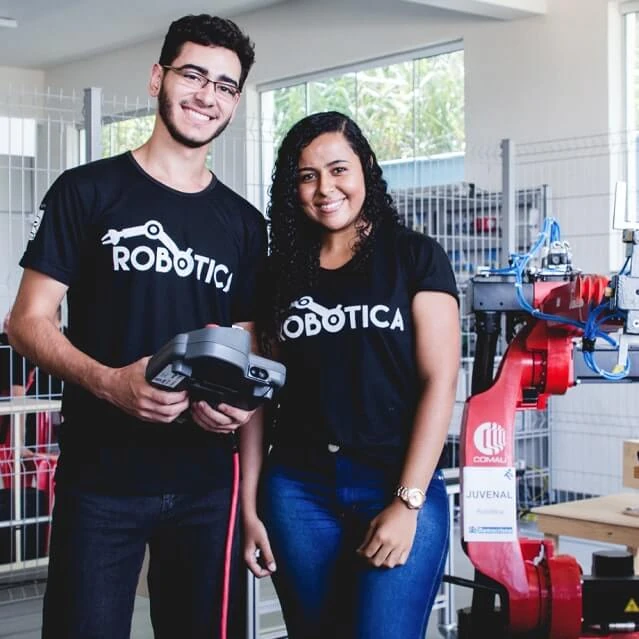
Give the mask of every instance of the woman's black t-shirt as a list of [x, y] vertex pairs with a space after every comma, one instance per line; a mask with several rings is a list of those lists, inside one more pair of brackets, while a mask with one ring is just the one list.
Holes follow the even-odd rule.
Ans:
[[280, 331], [283, 360], [287, 367], [287, 382], [280, 395], [280, 406], [273, 435], [275, 445], [326, 448], [328, 443], [335, 444], [382, 463], [394, 464], [403, 458], [411, 430], [420, 388], [416, 364], [414, 330], [411, 312], [412, 299], [419, 291], [435, 291], [447, 293], [457, 298], [457, 288], [448, 257], [440, 245], [430, 237], [399, 227], [395, 229], [380, 229], [371, 256], [364, 266], [356, 269], [351, 262], [336, 270], [320, 269], [317, 284], [294, 301]]

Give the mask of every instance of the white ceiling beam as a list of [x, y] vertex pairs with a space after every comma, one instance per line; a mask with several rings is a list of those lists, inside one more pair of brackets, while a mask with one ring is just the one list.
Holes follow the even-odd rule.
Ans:
[[509, 20], [545, 14], [547, 10], [547, 0], [404, 0], [407, 1], [453, 11], [502, 20]]

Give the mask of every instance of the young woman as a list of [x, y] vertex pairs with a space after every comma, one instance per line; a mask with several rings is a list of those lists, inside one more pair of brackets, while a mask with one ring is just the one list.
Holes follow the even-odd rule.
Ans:
[[[374, 153], [358, 126], [344, 114], [330, 112], [312, 115], [295, 124], [282, 142], [274, 171], [269, 212], [271, 227], [270, 297], [265, 327], [287, 368], [287, 385], [282, 392], [275, 427], [268, 435], [272, 446], [262, 478], [260, 509], [268, 540], [250, 497], [245, 499], [246, 558], [258, 576], [271, 571], [257, 565], [254, 554], [258, 548], [272, 571], [271, 556], [278, 564], [273, 576], [291, 639], [338, 637], [346, 639], [422, 639], [442, 574], [449, 535], [446, 487], [437, 466], [454, 402], [460, 347], [457, 288], [447, 255], [433, 239], [402, 227]], [[250, 495], [252, 478], [244, 489]]]

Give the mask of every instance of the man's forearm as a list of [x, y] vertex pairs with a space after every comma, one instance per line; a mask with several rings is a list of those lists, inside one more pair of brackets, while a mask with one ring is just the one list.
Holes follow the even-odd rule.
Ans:
[[10, 343], [18, 352], [50, 374], [63, 380], [83, 387], [98, 396], [103, 396], [104, 387], [110, 368], [101, 364], [75, 347], [51, 320], [42, 317], [34, 318], [21, 318], [19, 322], [12, 321], [10, 325], [9, 336]]

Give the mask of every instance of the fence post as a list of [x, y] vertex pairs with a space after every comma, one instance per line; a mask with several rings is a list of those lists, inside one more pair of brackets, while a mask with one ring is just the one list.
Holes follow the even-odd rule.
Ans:
[[502, 216], [501, 225], [502, 229], [501, 244], [501, 259], [502, 265], [506, 264], [511, 254], [515, 253], [515, 232], [516, 226], [515, 213], [516, 209], [515, 194], [514, 160], [515, 156], [515, 143], [509, 139], [503, 139], [501, 142], [502, 158]]
[[101, 135], [102, 115], [101, 109], [102, 89], [96, 87], [84, 88], [84, 121], [86, 133], [85, 148], [85, 161], [88, 162], [100, 159], [102, 155]]

